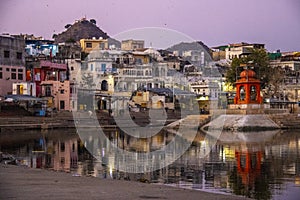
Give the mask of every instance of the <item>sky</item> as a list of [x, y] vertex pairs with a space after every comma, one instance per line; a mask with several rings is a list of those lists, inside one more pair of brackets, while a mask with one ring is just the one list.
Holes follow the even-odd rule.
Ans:
[[84, 17], [88, 19], [96, 19], [98, 27], [112, 37], [121, 33], [134, 29], [140, 29], [144, 27], [155, 27], [173, 30], [194, 39], [203, 41], [207, 46], [211, 47], [233, 43], [243, 42], [254, 43], [265, 43], [268, 51], [274, 51], [279, 49], [282, 51], [300, 51], [300, 0], [104, 0], [0, 0], [0, 33], [18, 34], [23, 33], [33, 34], [36, 36], [42, 36], [46, 39], [51, 39], [52, 35], [60, 33], [65, 30], [64, 26]]

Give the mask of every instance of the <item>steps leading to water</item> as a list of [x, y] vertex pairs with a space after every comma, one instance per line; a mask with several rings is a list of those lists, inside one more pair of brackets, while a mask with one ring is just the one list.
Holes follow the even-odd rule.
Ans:
[[269, 115], [270, 119], [271, 119], [282, 129], [300, 129], [300, 115], [298, 114], [283, 114], [277, 115], [279, 114], [272, 114], [274, 115]]

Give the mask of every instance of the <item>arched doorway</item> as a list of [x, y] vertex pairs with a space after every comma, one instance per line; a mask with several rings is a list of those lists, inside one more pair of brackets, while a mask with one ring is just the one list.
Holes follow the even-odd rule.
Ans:
[[108, 91], [108, 82], [105, 80], [104, 79], [101, 83], [101, 90], [104, 91]]

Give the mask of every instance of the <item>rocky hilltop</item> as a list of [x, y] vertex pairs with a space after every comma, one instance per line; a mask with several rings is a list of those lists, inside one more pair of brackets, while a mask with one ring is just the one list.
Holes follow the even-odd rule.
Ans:
[[83, 38], [88, 39], [97, 38], [97, 39], [101, 37], [104, 39], [106, 39], [110, 37], [96, 25], [96, 21], [92, 19], [90, 21], [84, 18], [80, 20], [77, 20], [73, 25], [69, 24], [65, 25], [66, 30], [61, 33], [57, 35], [53, 35], [53, 39], [54, 38], [56, 43], [67, 42], [73, 42], [78, 41]]

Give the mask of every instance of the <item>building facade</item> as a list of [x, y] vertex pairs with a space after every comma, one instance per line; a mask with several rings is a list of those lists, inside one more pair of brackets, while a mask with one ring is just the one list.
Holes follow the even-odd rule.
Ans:
[[25, 42], [23, 38], [16, 36], [5, 35], [1, 35], [0, 38], [0, 95], [12, 94], [12, 87], [13, 83], [20, 82], [24, 82], [26, 77], [25, 74], [25, 60], [24, 56], [25, 52]]
[[143, 49], [144, 47], [144, 41], [142, 40], [136, 40], [130, 39], [128, 40], [123, 40], [121, 43], [121, 50], [130, 51], [130, 50]]

